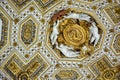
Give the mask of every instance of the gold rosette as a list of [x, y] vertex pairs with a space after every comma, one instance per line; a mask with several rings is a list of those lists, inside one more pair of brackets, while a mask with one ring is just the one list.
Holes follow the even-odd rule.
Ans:
[[65, 42], [67, 45], [71, 45], [75, 47], [78, 46], [79, 46], [85, 42], [86, 40], [86, 33], [85, 29], [81, 26], [80, 26], [77, 24], [71, 24], [67, 25], [63, 31], [63, 36], [65, 40]]
[[84, 44], [87, 39], [86, 39], [88, 34], [85, 28], [77, 23], [75, 19], [65, 19], [64, 21], [60, 23], [59, 30], [59, 32], [62, 34], [59, 34], [58, 38], [58, 42], [61, 43], [63, 43], [69, 46], [72, 46], [77, 49], [80, 48], [81, 45]]

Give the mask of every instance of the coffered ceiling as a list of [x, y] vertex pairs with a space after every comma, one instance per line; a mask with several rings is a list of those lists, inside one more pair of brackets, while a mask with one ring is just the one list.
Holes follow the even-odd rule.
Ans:
[[120, 80], [120, 0], [0, 0], [0, 80]]

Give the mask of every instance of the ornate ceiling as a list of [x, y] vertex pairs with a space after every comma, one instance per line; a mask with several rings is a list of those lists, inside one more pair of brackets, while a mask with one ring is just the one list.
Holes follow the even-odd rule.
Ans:
[[0, 0], [0, 80], [120, 80], [120, 0]]

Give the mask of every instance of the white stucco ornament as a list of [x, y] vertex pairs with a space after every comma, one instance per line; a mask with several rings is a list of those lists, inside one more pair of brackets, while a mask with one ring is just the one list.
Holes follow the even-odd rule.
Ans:
[[59, 47], [57, 43], [56, 44], [56, 48], [62, 52], [64, 56], [65, 55], [67, 57], [75, 57], [79, 56], [80, 52], [81, 51], [74, 51], [73, 47], [69, 47], [65, 45], [61, 44], [60, 45]]
[[63, 17], [66, 18], [70, 18], [82, 20], [86, 20], [86, 21], [90, 22], [90, 18], [92, 18], [88, 15], [83, 13], [79, 14], [75, 13], [70, 13], [66, 16]]
[[53, 30], [50, 37], [52, 45], [54, 45], [55, 44], [59, 33], [58, 29], [59, 23], [59, 19], [56, 24], [56, 21], [53, 25]]
[[95, 22], [92, 22], [92, 26], [88, 29], [90, 29], [90, 39], [91, 37], [90, 43], [93, 43], [94, 41], [94, 48], [96, 46], [100, 38], [100, 35], [98, 31], [98, 27], [97, 27]]

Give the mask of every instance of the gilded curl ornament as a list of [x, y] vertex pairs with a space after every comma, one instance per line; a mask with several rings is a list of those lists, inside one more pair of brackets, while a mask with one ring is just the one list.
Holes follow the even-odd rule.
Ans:
[[68, 9], [69, 10], [62, 10], [55, 14], [51, 19], [50, 26], [51, 26], [50, 29], [51, 30], [50, 33], [50, 39], [49, 37], [51, 45], [66, 57], [75, 57], [79, 58], [87, 55], [92, 55], [90, 54], [94, 53], [94, 49], [95, 47], [98, 43], [100, 39], [99, 27], [98, 29], [97, 24], [93, 18], [89, 15], [85, 13], [78, 13], [74, 11], [72, 11]]
[[67, 24], [63, 31], [63, 37], [66, 44], [69, 45], [78, 46], [84, 43], [86, 39], [86, 32], [83, 27], [82, 27], [77, 24], [68, 24], [67, 22]]

